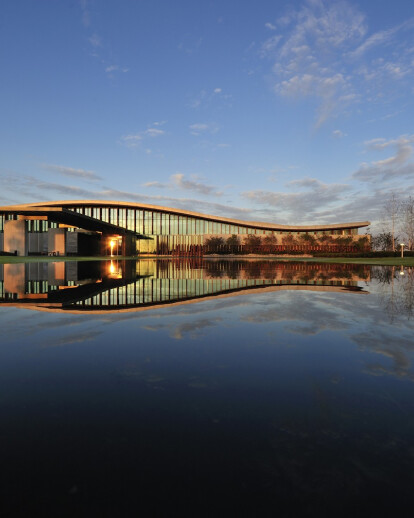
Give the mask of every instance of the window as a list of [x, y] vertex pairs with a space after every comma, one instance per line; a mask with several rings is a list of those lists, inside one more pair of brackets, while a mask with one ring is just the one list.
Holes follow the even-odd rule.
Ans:
[[110, 223], [114, 225], [118, 225], [118, 209], [116, 208], [111, 208], [110, 211]]
[[119, 226], [126, 228], [126, 209], [120, 209], [118, 210]]
[[127, 229], [134, 231], [135, 229], [135, 215], [134, 213], [135, 211], [131, 209], [128, 209], [127, 212]]

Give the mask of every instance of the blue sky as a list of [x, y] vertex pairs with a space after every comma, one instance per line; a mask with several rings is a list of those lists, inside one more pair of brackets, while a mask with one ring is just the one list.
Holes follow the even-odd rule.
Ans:
[[378, 219], [382, 206], [391, 191], [405, 195], [414, 193], [413, 131], [414, 63], [414, 2], [406, 0], [384, 1], [246, 1], [88, 0], [74, 1], [23, 0], [3, 2], [1, 10], [0, 53], [1, 78], [0, 157], [0, 204], [63, 199], [108, 199], [149, 203], [250, 220], [301, 224]]

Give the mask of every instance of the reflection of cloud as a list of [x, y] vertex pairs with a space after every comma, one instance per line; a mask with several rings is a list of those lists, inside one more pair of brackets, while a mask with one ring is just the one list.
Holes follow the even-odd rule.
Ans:
[[171, 336], [177, 340], [181, 340], [184, 336], [184, 335], [189, 334], [191, 338], [194, 338], [200, 334], [202, 330], [211, 327], [217, 326], [221, 322], [222, 318], [217, 318], [213, 319], [202, 319], [177, 325], [178, 326], [172, 326], [171, 331]]
[[347, 328], [347, 313], [351, 310], [352, 306], [346, 307], [345, 296], [342, 298], [341, 311], [335, 310], [331, 304], [333, 295], [320, 293], [310, 296], [304, 293], [300, 294], [287, 292], [283, 294], [282, 298], [276, 302], [268, 299], [263, 299], [266, 309], [261, 308], [243, 317], [244, 322], [259, 324], [274, 322], [283, 323], [286, 331], [304, 335], [315, 335], [327, 329], [336, 330], [342, 330]]
[[50, 340], [44, 339], [42, 346], [42, 348], [57, 347], [78, 343], [82, 343], [86, 341], [96, 340], [95, 339], [102, 334], [102, 331], [89, 331], [91, 332], [86, 332], [69, 335], [64, 336], [58, 339]]
[[386, 373], [395, 375], [399, 377], [408, 377], [414, 380], [414, 374], [410, 372], [411, 366], [411, 361], [408, 355], [414, 351], [414, 343], [412, 338], [405, 338], [400, 335], [396, 336], [392, 334], [392, 329], [376, 329], [374, 333], [372, 328], [367, 331], [358, 334], [352, 335], [352, 339], [359, 345], [362, 350], [368, 350], [377, 354], [383, 355], [393, 360], [393, 367], [388, 367], [380, 366], [377, 364], [368, 364], [367, 369], [374, 374]]

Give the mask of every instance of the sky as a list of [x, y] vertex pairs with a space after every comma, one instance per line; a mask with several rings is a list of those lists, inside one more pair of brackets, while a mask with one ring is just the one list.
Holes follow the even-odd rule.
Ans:
[[0, 205], [52, 200], [103, 199], [152, 204], [247, 220], [292, 224], [317, 224], [371, 220], [376, 225], [391, 191], [404, 197], [414, 193], [414, 2], [410, 0], [361, 0], [357, 2], [329, 0], [219, 0], [105, 0], [5, 0], [0, 7]]

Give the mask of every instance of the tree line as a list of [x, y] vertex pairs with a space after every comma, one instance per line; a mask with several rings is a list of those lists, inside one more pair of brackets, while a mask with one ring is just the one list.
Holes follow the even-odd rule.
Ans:
[[248, 235], [244, 237], [243, 241], [235, 234], [227, 238], [220, 236], [213, 236], [205, 240], [204, 249], [205, 253], [222, 253], [226, 254], [249, 253], [271, 253], [280, 251], [280, 246], [287, 250], [297, 247], [310, 249], [314, 247], [319, 247], [328, 250], [328, 247], [335, 247], [334, 250], [339, 249], [346, 251], [351, 251], [351, 248], [360, 251], [366, 250], [370, 245], [368, 236], [361, 236], [356, 240], [351, 236], [316, 235], [310, 234], [302, 234], [298, 235], [288, 234], [284, 235], [279, 242], [276, 236], [273, 234], [263, 236], [257, 235]]

